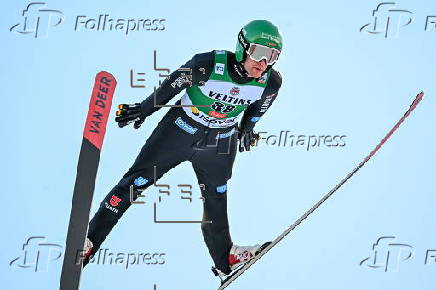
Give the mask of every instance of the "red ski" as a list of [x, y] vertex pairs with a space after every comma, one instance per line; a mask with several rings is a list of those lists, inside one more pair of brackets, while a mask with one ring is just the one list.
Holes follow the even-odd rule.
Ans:
[[107, 122], [110, 112], [114, 91], [117, 83], [114, 77], [110, 73], [102, 71], [97, 74], [95, 80], [84, 130], [82, 143], [78, 162], [76, 180], [72, 200], [72, 205], [69, 223], [63, 264], [60, 282], [60, 290], [75, 290], [79, 289], [83, 255], [83, 248], [87, 232], [90, 211], [94, 190], [96, 176], [100, 158], [100, 154], [106, 129]]

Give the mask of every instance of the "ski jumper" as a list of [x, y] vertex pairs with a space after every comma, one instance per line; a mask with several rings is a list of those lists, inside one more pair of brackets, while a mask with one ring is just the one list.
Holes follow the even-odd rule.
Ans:
[[[240, 130], [252, 130], [259, 119], [265, 113], [276, 97], [281, 84], [281, 75], [272, 68], [257, 79], [245, 76], [233, 53], [226, 51], [213, 51], [207, 53], [197, 54], [178, 70], [170, 74], [158, 89], [141, 103], [141, 108], [147, 117], [160, 108], [153, 104], [163, 105], [167, 103], [176, 95], [186, 88], [186, 92], [176, 104], [184, 107], [172, 107], [164, 116], [145, 143], [133, 164], [118, 183], [104, 198], [89, 225], [88, 237], [94, 244], [93, 253], [95, 253], [122, 215], [131, 205], [129, 188], [133, 184], [134, 192], [133, 198], [137, 199], [138, 189], [146, 189], [172, 168], [185, 161], [190, 161], [197, 177], [203, 199], [203, 220], [213, 222], [200, 224], [204, 239], [216, 268], [227, 274], [231, 272], [228, 263], [228, 254], [232, 245], [227, 214], [227, 181], [232, 177], [232, 167], [236, 156], [238, 123], [241, 118]], [[156, 176], [153, 170], [156, 166]], [[237, 194], [250, 194], [240, 192]], [[186, 73], [189, 68], [190, 74]]]

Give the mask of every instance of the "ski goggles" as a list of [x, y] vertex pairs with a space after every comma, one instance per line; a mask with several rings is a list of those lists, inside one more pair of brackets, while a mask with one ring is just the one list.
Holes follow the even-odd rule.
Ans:
[[280, 54], [280, 51], [274, 48], [272, 48], [258, 44], [254, 43], [251, 43], [247, 51], [247, 53], [250, 58], [255, 61], [260, 61], [265, 58], [267, 65], [272, 65], [277, 61]]

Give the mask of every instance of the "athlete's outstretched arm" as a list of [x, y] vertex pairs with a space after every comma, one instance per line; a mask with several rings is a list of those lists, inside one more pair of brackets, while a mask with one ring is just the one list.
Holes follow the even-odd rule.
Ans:
[[133, 122], [135, 123], [134, 128], [136, 129], [140, 127], [146, 117], [147, 117], [161, 108], [160, 106], [167, 104], [172, 98], [183, 90], [193, 85], [200, 85], [208, 79], [212, 71], [214, 60], [214, 53], [212, 52], [203, 53], [194, 55], [194, 57], [183, 65], [178, 69], [170, 74], [155, 91], [150, 94], [145, 100], [139, 103], [129, 105], [127, 104], [121, 104], [117, 112], [117, 116], [115, 119], [120, 127], [123, 127]]

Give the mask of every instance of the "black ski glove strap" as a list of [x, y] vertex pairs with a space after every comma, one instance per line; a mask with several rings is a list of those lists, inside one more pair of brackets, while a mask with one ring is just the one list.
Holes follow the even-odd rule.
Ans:
[[118, 109], [120, 109], [116, 112], [116, 116], [115, 120], [118, 124], [119, 127], [122, 128], [127, 125], [133, 122], [134, 122], [134, 128], [137, 129], [141, 126], [145, 119], [144, 115], [141, 111], [141, 105], [140, 103], [137, 103], [133, 104], [122, 104], [118, 105]]
[[244, 147], [246, 151], [250, 151], [250, 147], [252, 146], [256, 146], [256, 143], [260, 138], [259, 134], [255, 133], [253, 130], [243, 131], [239, 130], [238, 133], [238, 138], [240, 142], [239, 145], [239, 150], [240, 152], [244, 152]]

